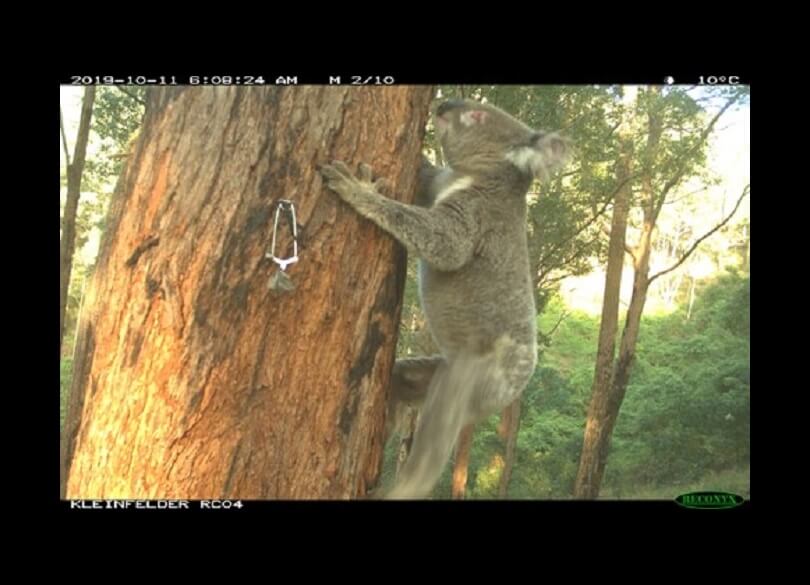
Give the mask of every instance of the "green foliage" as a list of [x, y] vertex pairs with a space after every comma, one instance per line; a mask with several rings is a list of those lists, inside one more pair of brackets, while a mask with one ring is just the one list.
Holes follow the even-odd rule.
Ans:
[[[605, 492], [617, 495], [634, 494], [638, 485], [655, 486], [693, 481], [712, 473], [747, 466], [750, 454], [750, 377], [749, 354], [750, 312], [749, 277], [731, 272], [719, 278], [699, 292], [691, 318], [687, 321], [685, 308], [664, 317], [646, 317], [642, 323], [636, 362], [613, 438], [605, 476]], [[525, 486], [543, 487], [548, 497], [568, 497], [575, 475], [593, 368], [598, 322], [583, 315], [573, 315], [564, 321], [544, 357], [546, 366], [538, 384], [533, 381], [524, 400], [524, 416], [518, 442], [520, 453], [513, 479], [514, 497], [530, 492]], [[523, 465], [532, 450], [537, 465], [534, 470]], [[552, 315], [540, 320], [550, 322]], [[536, 453], [548, 453], [544, 459]]]
[[715, 280], [698, 297], [692, 318], [687, 321], [685, 309], [664, 317], [648, 318], [643, 321], [637, 351], [636, 363], [616, 427], [605, 476], [605, 488], [618, 493], [630, 491], [638, 484], [668, 484], [694, 480], [708, 473], [747, 465], [750, 454], [750, 386], [748, 277], [730, 273]]
[[[144, 108], [141, 102], [146, 88], [136, 87], [119, 88], [101, 86], [97, 88], [91, 121], [91, 140], [95, 148], [88, 155], [82, 176], [82, 194], [77, 212], [75, 250], [82, 250], [87, 243], [93, 230], [103, 230], [111, 193], [142, 120]], [[83, 288], [87, 275], [93, 270], [94, 258], [86, 263], [78, 252], [73, 259], [65, 319], [65, 335], [62, 346], [66, 353], [70, 351], [77, 321]]]
[[556, 370], [549, 367], [541, 367], [535, 374], [524, 397], [520, 431], [518, 435], [518, 454], [510, 486], [510, 498], [552, 498], [565, 497], [572, 489], [582, 443], [582, 427], [587, 406], [582, 396], [571, 383]]
[[635, 485], [630, 489], [621, 489], [621, 487], [605, 487], [600, 494], [600, 499], [644, 499], [671, 500], [682, 494], [698, 491], [724, 491], [740, 495], [746, 498], [750, 498], [750, 465], [721, 471], [710, 471], [696, 479], [680, 480], [663, 485], [655, 483], [651, 484]]
[[429, 355], [437, 352], [434, 343], [426, 326], [425, 318], [420, 305], [417, 274], [418, 270], [417, 260], [409, 257], [407, 268], [407, 276], [400, 322], [397, 352], [397, 356], [422, 355]]
[[[666, 316], [645, 317], [642, 323], [636, 362], [612, 440], [603, 489], [603, 497], [674, 497], [679, 493], [701, 489], [724, 489], [743, 494], [748, 493], [746, 471], [750, 457], [750, 377], [749, 354], [750, 311], [749, 276], [731, 271], [699, 289], [690, 319], [684, 308]], [[597, 318], [573, 312], [560, 323], [524, 395], [516, 457], [508, 497], [540, 499], [570, 498], [578, 465], [592, 380], [599, 324]], [[468, 470], [468, 498], [497, 498], [504, 446], [496, 431], [497, 415], [476, 427]], [[537, 323], [547, 331], [556, 324], [565, 306], [555, 297]], [[437, 498], [450, 498], [452, 469], [447, 467], [433, 495]], [[389, 445], [386, 470], [388, 482], [393, 473], [393, 447]]]
[[99, 154], [88, 162], [86, 171], [91, 181], [97, 181], [99, 185], [104, 185], [115, 179], [120, 173], [125, 156], [129, 150], [130, 144], [141, 124], [144, 111], [143, 101], [146, 88], [138, 87], [99, 87], [93, 109], [92, 130], [100, 140]]
[[73, 359], [62, 359], [60, 363], [60, 431], [63, 428], [67, 410], [67, 403], [72, 379]]

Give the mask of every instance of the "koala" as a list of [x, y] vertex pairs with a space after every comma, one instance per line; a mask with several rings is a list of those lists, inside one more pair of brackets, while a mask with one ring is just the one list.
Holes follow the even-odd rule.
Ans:
[[429, 328], [441, 355], [397, 360], [393, 370], [391, 400], [422, 406], [410, 454], [390, 491], [384, 496], [389, 499], [427, 498], [451, 456], [460, 431], [467, 424], [476, 423], [510, 404], [523, 392], [535, 368], [537, 357], [536, 312], [526, 232], [527, 192], [534, 179], [545, 179], [569, 160], [570, 142], [557, 134], [536, 131], [494, 106], [469, 100], [448, 100], [439, 105], [433, 118], [447, 166], [439, 170], [423, 159], [415, 205], [404, 204], [381, 195], [389, 187], [383, 179], [374, 179], [370, 165], [360, 163], [357, 176], [340, 160], [320, 167], [326, 185], [364, 217], [378, 225], [418, 257], [420, 298]]

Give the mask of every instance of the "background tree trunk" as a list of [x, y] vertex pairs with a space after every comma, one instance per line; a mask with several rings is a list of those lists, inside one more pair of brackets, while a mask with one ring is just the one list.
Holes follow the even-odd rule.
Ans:
[[[121, 178], [111, 205], [108, 228], [85, 301], [62, 451], [62, 493], [70, 498], [347, 498], [364, 496], [378, 480], [381, 462], [385, 401], [395, 347], [405, 273], [405, 253], [396, 242], [324, 189], [315, 165], [339, 158], [354, 166], [365, 160], [397, 187], [392, 196], [409, 203], [412, 199], [432, 87], [351, 88], [317, 86], [252, 88], [156, 88], [148, 93], [146, 115], [136, 151]], [[268, 280], [278, 267], [263, 257], [269, 248], [274, 212], [279, 198], [295, 202], [299, 229], [299, 262], [287, 269], [297, 289], [281, 296], [268, 290]], [[278, 254], [291, 254], [289, 232], [280, 226]]]
[[[582, 451], [574, 489], [574, 498], [597, 498], [606, 461], [611, 429], [604, 424], [614, 406], [610, 404], [610, 387], [612, 380], [619, 307], [621, 280], [624, 262], [626, 230], [631, 194], [631, 184], [628, 179], [632, 173], [633, 148], [628, 126], [629, 114], [625, 114], [620, 142], [621, 151], [617, 163], [617, 179], [622, 186], [615, 195], [609, 243], [605, 287], [591, 400], [588, 411]], [[631, 107], [635, 100], [635, 92], [624, 89], [631, 94], [625, 101], [626, 107]]]
[[407, 407], [407, 412], [401, 425], [399, 440], [399, 445], [397, 455], [396, 470], [397, 476], [407, 460], [412, 444], [417, 425], [419, 411], [415, 408]]
[[462, 430], [459, 436], [456, 448], [452, 479], [452, 499], [464, 499], [466, 491], [468, 472], [469, 457], [473, 438], [475, 425], [467, 425]]
[[743, 272], [749, 272], [750, 268], [750, 225], [745, 227], [745, 240], [742, 259], [741, 268]]
[[[659, 191], [654, 186], [654, 167], [663, 128], [659, 86], [647, 88], [645, 100], [653, 99], [653, 106], [647, 110], [646, 145], [641, 160], [640, 195], [643, 218], [637, 245], [630, 247], [624, 246], [628, 202], [624, 188], [616, 198], [609, 250], [608, 272], [597, 358], [597, 366], [579, 470], [575, 485], [575, 497], [594, 498], [598, 496], [607, 460], [612, 435], [631, 375], [644, 307], [651, 282], [656, 278], [682, 264], [703, 240], [722, 227], [734, 214], [748, 191], [747, 186], [734, 208], [719, 224], [699, 238], [681, 257], [672, 268], [650, 276], [650, 258], [652, 247], [652, 238], [661, 209], [671, 188], [681, 181], [686, 166], [681, 166]], [[617, 302], [620, 276], [611, 281], [611, 270], [622, 269], [624, 247], [628, 249], [633, 259], [634, 278], [632, 294], [625, 319], [618, 358], [613, 365], [614, 343], [618, 311], [613, 309], [614, 295]], [[702, 133], [699, 145], [704, 142], [719, 118], [739, 97], [733, 96], [713, 119]], [[618, 180], [628, 177], [630, 172], [628, 152], [622, 149]]]
[[519, 397], [501, 413], [501, 418], [502, 436], [505, 445], [504, 454], [504, 467], [500, 478], [498, 494], [500, 498], [506, 498], [513, 468], [515, 462], [517, 450], [517, 439], [520, 426], [521, 398]]
[[[66, 202], [62, 222], [62, 231], [60, 243], [60, 333], [59, 337], [60, 357], [64, 330], [64, 325], [75, 244], [76, 234], [75, 223], [81, 189], [81, 182], [84, 168], [95, 94], [95, 86], [88, 86], [85, 90], [74, 152], [73, 160], [66, 160], [67, 168], [67, 185]], [[67, 143], [63, 134], [65, 153], [67, 158]]]

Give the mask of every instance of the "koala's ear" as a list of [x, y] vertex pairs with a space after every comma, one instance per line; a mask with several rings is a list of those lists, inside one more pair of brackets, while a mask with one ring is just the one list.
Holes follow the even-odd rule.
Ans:
[[534, 132], [530, 138], [529, 145], [516, 148], [508, 156], [509, 160], [523, 171], [539, 179], [547, 179], [549, 174], [563, 167], [570, 160], [572, 148], [569, 140], [553, 133]]
[[549, 159], [550, 163], [556, 166], [562, 166], [568, 162], [571, 154], [571, 146], [569, 140], [560, 136], [555, 133], [535, 133], [534, 147]]
[[471, 126], [475, 124], [482, 124], [489, 118], [489, 113], [483, 110], [471, 110], [461, 114], [460, 119], [461, 124], [465, 126]]

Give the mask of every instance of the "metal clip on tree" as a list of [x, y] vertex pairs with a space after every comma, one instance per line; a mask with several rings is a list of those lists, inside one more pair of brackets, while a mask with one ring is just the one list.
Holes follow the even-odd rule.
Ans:
[[[287, 267], [291, 264], [298, 262], [297, 224], [294, 204], [288, 200], [279, 200], [275, 214], [272, 237], [271, 250], [266, 253], [266, 257], [278, 264], [279, 268], [270, 279], [269, 284], [269, 288], [278, 293], [282, 293], [291, 291], [295, 289], [295, 285], [286, 273]], [[292, 235], [293, 245], [293, 256], [286, 258], [280, 258], [275, 255], [276, 249], [276, 236], [278, 229], [279, 216], [282, 211], [287, 212], [287, 217]]]

